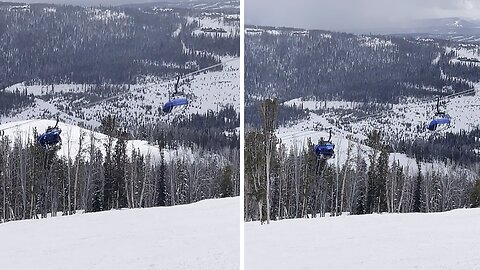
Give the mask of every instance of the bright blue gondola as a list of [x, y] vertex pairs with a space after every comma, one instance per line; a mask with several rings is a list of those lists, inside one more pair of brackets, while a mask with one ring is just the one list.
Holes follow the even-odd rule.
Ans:
[[323, 138], [321, 140], [319, 144], [315, 145], [314, 146], [314, 154], [319, 158], [324, 159], [328, 159], [333, 158], [335, 154], [334, 149], [335, 149], [335, 145], [331, 142], [331, 136], [332, 138], [331, 129], [328, 141], [324, 141]]
[[178, 88], [180, 80], [180, 77], [178, 77], [175, 85], [175, 89], [174, 93], [170, 97], [169, 101], [167, 101], [164, 105], [162, 109], [165, 114], [168, 114], [172, 112], [175, 107], [179, 107], [188, 105], [189, 103], [188, 99], [184, 97], [180, 97], [177, 95], [182, 94], [184, 93], [178, 93]]
[[172, 112], [173, 108], [176, 107], [187, 105], [189, 104], [188, 99], [186, 98], [174, 98], [176, 99], [172, 99], [165, 103], [162, 110], [163, 110], [163, 112], [167, 114]]
[[440, 111], [440, 98], [438, 98], [437, 101], [436, 108], [436, 112], [434, 117], [429, 123], [426, 128], [431, 131], [437, 131], [440, 129], [444, 129], [449, 127], [451, 123], [451, 117], [447, 114], [444, 112]]
[[59, 143], [61, 143], [61, 139], [60, 135], [62, 131], [61, 130], [58, 126], [59, 119], [57, 117], [57, 119], [56, 123], [54, 127], [48, 127], [45, 133], [42, 134], [37, 137], [37, 143], [42, 146], [42, 147], [47, 148], [57, 145]]
[[451, 124], [451, 120], [450, 116], [446, 115], [439, 115], [430, 121], [427, 127], [428, 130], [433, 131], [437, 131], [437, 128], [440, 127], [447, 127]]
[[329, 142], [324, 142], [314, 146], [314, 152], [317, 157], [324, 159], [329, 159], [333, 157], [334, 157], [334, 150], [335, 146], [333, 143]]
[[44, 133], [38, 136], [37, 141], [41, 146], [45, 148], [50, 147], [56, 145], [61, 142], [61, 136], [60, 138], [61, 130], [60, 128], [54, 127], [55, 128], [50, 128]]

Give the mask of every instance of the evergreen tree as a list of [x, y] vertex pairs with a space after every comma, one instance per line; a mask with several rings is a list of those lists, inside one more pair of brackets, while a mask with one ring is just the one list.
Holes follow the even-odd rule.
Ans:
[[365, 200], [365, 196], [363, 192], [364, 191], [361, 191], [356, 203], [355, 214], [359, 215], [364, 214], [365, 214], [365, 203], [364, 205]]
[[189, 188], [187, 171], [184, 160], [178, 159], [176, 162], [177, 181], [179, 182], [177, 193], [178, 199], [178, 203], [183, 204], [185, 204], [190, 203], [189, 192]]
[[472, 208], [480, 207], [480, 180], [478, 180], [476, 181], [470, 196], [470, 203]]
[[114, 169], [113, 170], [113, 188], [115, 196], [115, 203], [114, 207], [121, 208], [128, 207], [127, 199], [126, 186], [126, 169], [127, 165], [126, 144], [125, 135], [127, 134], [122, 134], [118, 139], [115, 145], [115, 148], [113, 158]]
[[277, 141], [274, 133], [275, 129], [275, 119], [276, 121], [278, 103], [276, 99], [267, 99], [262, 102], [261, 106], [261, 110], [263, 118], [263, 128], [265, 151], [265, 164], [266, 186], [266, 214], [266, 219], [267, 225], [270, 221], [271, 210], [270, 185], [270, 178], [271, 170], [270, 172], [272, 154], [273, 154]]
[[376, 191], [375, 187], [376, 179], [378, 178], [376, 168], [376, 162], [375, 153], [369, 155], [370, 163], [367, 175], [368, 175], [367, 188], [367, 192], [365, 209], [365, 213], [369, 214], [374, 212], [375, 199]]
[[115, 199], [114, 192], [114, 165], [112, 155], [114, 139], [117, 134], [117, 129], [116, 118], [110, 115], [102, 120], [102, 124], [101, 128], [102, 132], [109, 137], [104, 145], [106, 152], [104, 164], [104, 184], [103, 193], [104, 191], [103, 200], [103, 209], [106, 210], [111, 209], [115, 207], [114, 203]]
[[160, 156], [161, 158], [159, 167], [158, 172], [158, 178], [156, 184], [156, 191], [155, 206], [165, 206], [166, 204], [166, 197], [165, 199], [166, 193], [166, 166], [163, 151], [160, 151]]
[[423, 203], [422, 200], [422, 194], [423, 176], [421, 170], [421, 166], [419, 161], [417, 160], [418, 175], [415, 181], [415, 184], [413, 198], [413, 212], [421, 212]]
[[375, 210], [380, 213], [387, 211], [386, 192], [387, 194], [386, 187], [387, 178], [389, 171], [388, 164], [389, 158], [389, 154], [386, 150], [386, 146], [382, 146], [382, 150], [381, 150], [377, 165], [377, 172], [378, 172], [375, 183], [375, 195], [376, 205], [377, 205]]
[[223, 173], [221, 178], [220, 189], [220, 195], [222, 198], [229, 197], [233, 196], [233, 192], [232, 175], [232, 168], [229, 164], [223, 169]]

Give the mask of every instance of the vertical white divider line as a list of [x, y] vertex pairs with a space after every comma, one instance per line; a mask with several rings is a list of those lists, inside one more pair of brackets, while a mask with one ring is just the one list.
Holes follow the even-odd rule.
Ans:
[[245, 245], [244, 238], [245, 234], [244, 227], [245, 229], [244, 216], [244, 204], [245, 200], [244, 187], [244, 150], [245, 142], [244, 131], [245, 127], [244, 106], [244, 94], [245, 90], [244, 85], [244, 66], [245, 68], [244, 61], [245, 40], [244, 23], [244, 0], [240, 0], [240, 65], [239, 69], [240, 75], [240, 207], [239, 211], [240, 219], [240, 262], [240, 269], [243, 270], [245, 269], [244, 263], [245, 261]]

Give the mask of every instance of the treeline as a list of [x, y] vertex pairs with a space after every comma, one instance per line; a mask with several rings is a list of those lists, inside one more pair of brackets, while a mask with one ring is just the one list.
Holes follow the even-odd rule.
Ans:
[[180, 146], [191, 147], [199, 147], [211, 151], [220, 151], [226, 148], [239, 150], [240, 146], [240, 137], [238, 129], [240, 126], [240, 116], [233, 106], [227, 106], [216, 112], [210, 110], [203, 114], [197, 113], [182, 116], [174, 119], [170, 122], [147, 123], [143, 123], [117, 117], [117, 121], [128, 130], [129, 139], [145, 140], [153, 143], [160, 142], [165, 146], [176, 147]]
[[67, 156], [58, 156], [58, 148], [47, 151], [35, 143], [37, 132], [30, 138], [23, 138], [19, 134], [12, 139], [6, 136], [0, 136], [0, 222], [24, 219], [42, 218], [59, 213], [68, 215], [80, 210], [87, 212], [94, 212], [122, 208], [134, 208], [173, 205], [191, 203], [204, 199], [238, 195], [240, 187], [239, 174], [239, 150], [215, 153], [196, 148], [190, 152], [179, 149], [165, 157], [163, 149], [159, 149], [159, 153], [144, 154], [138, 148], [127, 152], [127, 143], [124, 132], [119, 128], [115, 118], [109, 117], [104, 120], [102, 128], [109, 136], [107, 141], [102, 144], [93, 134], [80, 133], [79, 144], [74, 146], [64, 136], [62, 148], [67, 149]]
[[26, 92], [18, 90], [14, 92], [0, 91], [0, 115], [5, 115], [9, 113], [13, 110], [19, 108], [29, 105], [33, 103], [33, 99], [30, 95], [29, 97]]
[[372, 149], [366, 152], [359, 144], [349, 143], [347, 152], [336, 151], [337, 158], [343, 162], [319, 161], [311, 150], [314, 142], [309, 141], [304, 148], [294, 146], [287, 148], [284, 144], [273, 148], [270, 166], [270, 189], [267, 190], [265, 143], [263, 131], [254, 130], [246, 134], [245, 143], [245, 221], [265, 220], [267, 215], [267, 198], [269, 198], [270, 209], [269, 213], [272, 220], [325, 216], [326, 212], [334, 216], [347, 211], [351, 214], [429, 212], [439, 212], [464, 207], [478, 207], [480, 200], [480, 180], [472, 171], [476, 172], [475, 166], [465, 168], [453, 163], [445, 163], [445, 166], [423, 165], [419, 162], [407, 166], [397, 161], [389, 162], [389, 145], [384, 142], [383, 135], [376, 131], [369, 134], [367, 143]]
[[[311, 96], [321, 99], [390, 102], [397, 102], [400, 97], [408, 96], [419, 97], [442, 95], [441, 89], [450, 88], [454, 91], [462, 91], [472, 86], [461, 80], [442, 78], [442, 71], [449, 76], [461, 76], [472, 81], [477, 81], [480, 77], [477, 67], [470, 65], [452, 65], [447, 63], [454, 57], [454, 53], [446, 53], [443, 46], [446, 41], [425, 42], [411, 38], [376, 36], [358, 36], [351, 34], [320, 31], [311, 31], [305, 36], [292, 35], [288, 30], [279, 34], [264, 33], [257, 35], [245, 35], [245, 88], [247, 96], [275, 96], [283, 100]], [[422, 90], [421, 86], [430, 86], [440, 90], [436, 92]], [[435, 61], [439, 57], [439, 62]]]
[[[298, 121], [305, 119], [309, 116], [309, 111], [299, 106], [291, 106], [280, 104], [278, 107], [277, 123], [281, 126], [286, 125], [293, 122]], [[260, 127], [263, 120], [259, 113], [260, 105], [260, 101], [252, 101], [245, 104], [245, 119], [248, 119], [247, 123], [251, 126], [256, 127]]]
[[447, 132], [441, 135], [433, 136], [427, 140], [401, 140], [392, 142], [393, 148], [400, 152], [416, 158], [426, 162], [439, 161], [447, 163], [453, 161], [461, 165], [468, 166], [476, 164], [480, 161], [479, 155], [480, 141], [480, 130], [477, 128], [470, 131], [466, 131], [462, 130], [458, 133]]
[[458, 56], [454, 50], [449, 53], [444, 53], [444, 57], [440, 57], [438, 65], [442, 68], [442, 71], [449, 77], [459, 78], [473, 82], [480, 82], [480, 67], [474, 62], [467, 63], [463, 62], [452, 63], [449, 61], [453, 58]]
[[206, 33], [195, 35], [191, 34], [194, 30], [200, 28], [197, 20], [192, 23], [185, 25], [185, 29], [180, 34], [181, 38], [186, 46], [188, 48], [193, 52], [198, 51], [202, 51], [214, 53], [219, 55], [240, 56], [240, 22], [238, 21], [232, 22], [230, 23], [236, 26], [238, 30], [234, 32], [223, 34], [211, 35], [213, 34], [204, 34]]
[[[196, 37], [181, 31], [190, 31], [192, 26], [187, 19], [188, 11], [180, 9], [173, 12], [156, 12], [135, 8], [92, 8], [58, 5], [32, 4], [26, 9], [12, 9], [10, 4], [2, 4], [0, 8], [0, 44], [3, 52], [0, 63], [0, 89], [19, 82], [34, 80], [43, 84], [67, 83], [90, 84], [114, 84], [133, 83], [148, 75], [163, 77], [167, 74], [185, 73], [194, 69], [209, 66], [219, 62], [214, 53], [228, 54], [233, 55], [239, 51], [238, 37], [223, 36], [214, 38]], [[185, 49], [184, 44], [195, 44], [196, 48], [207, 50], [202, 53], [190, 48]], [[179, 35], [174, 34], [180, 28]], [[193, 66], [186, 63], [196, 63]]]

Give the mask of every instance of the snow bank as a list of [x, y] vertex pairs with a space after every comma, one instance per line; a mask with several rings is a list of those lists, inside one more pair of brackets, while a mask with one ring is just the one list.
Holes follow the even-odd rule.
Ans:
[[433, 270], [465, 270], [480, 269], [480, 209], [463, 209], [443, 213], [425, 214], [391, 214], [355, 216], [346, 216], [331, 218], [284, 220], [261, 226], [258, 222], [245, 224], [245, 269], [253, 270], [258, 269], [318, 269], [367, 270], [378, 269], [401, 270], [410, 269]]
[[171, 207], [127, 210], [120, 210], [36, 220], [19, 221], [0, 224], [0, 238], [4, 244], [0, 246], [1, 269], [77, 270], [82, 269], [98, 270], [111, 269], [121, 270], [142, 269], [189, 269], [222, 269], [239, 269], [239, 210], [239, 197], [235, 198], [221, 199], [203, 201], [195, 204]]

